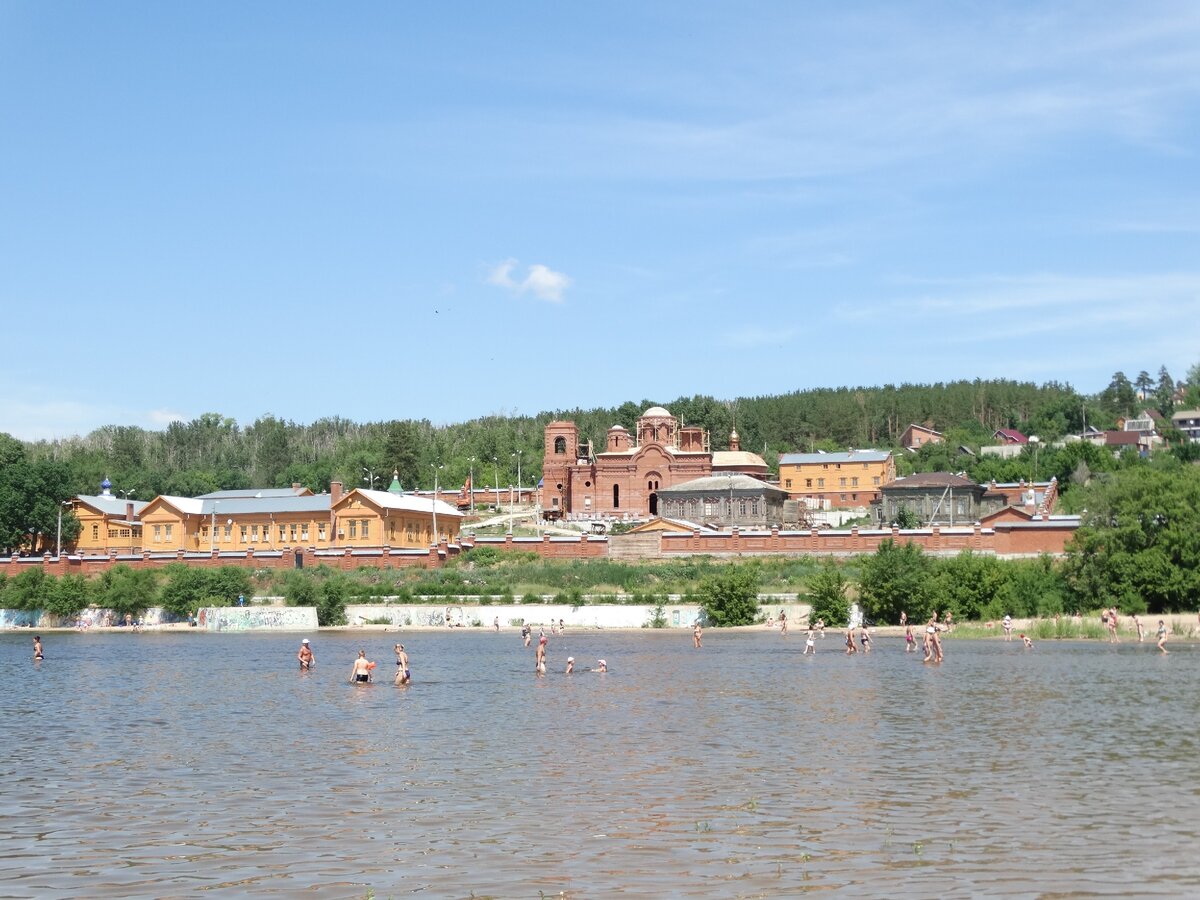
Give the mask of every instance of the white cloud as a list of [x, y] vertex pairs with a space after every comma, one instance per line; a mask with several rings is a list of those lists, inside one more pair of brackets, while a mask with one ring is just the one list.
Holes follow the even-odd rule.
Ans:
[[513, 278], [513, 272], [517, 266], [517, 260], [509, 258], [492, 268], [486, 279], [488, 283], [507, 289], [516, 294], [532, 293], [537, 298], [551, 302], [561, 302], [565, 291], [572, 283], [572, 279], [564, 273], [555, 271], [542, 264], [529, 265], [524, 280], [517, 281]]

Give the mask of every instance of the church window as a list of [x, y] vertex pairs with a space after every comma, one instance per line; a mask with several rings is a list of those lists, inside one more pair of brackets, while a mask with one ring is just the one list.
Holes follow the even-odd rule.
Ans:
[[554, 452], [557, 454], [566, 454], [566, 442], [564, 437], [560, 436], [555, 438], [554, 443]]
[[620, 490], [618, 484], [613, 484], [613, 500], [612, 504], [614, 509], [620, 508]]

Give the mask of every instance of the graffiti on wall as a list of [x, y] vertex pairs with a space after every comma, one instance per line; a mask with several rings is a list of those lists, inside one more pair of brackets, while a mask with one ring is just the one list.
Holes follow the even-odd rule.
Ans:
[[201, 610], [198, 616], [198, 624], [210, 631], [241, 631], [267, 629], [280, 630], [315, 630], [317, 626], [316, 610], [311, 607], [229, 607], [208, 607]]

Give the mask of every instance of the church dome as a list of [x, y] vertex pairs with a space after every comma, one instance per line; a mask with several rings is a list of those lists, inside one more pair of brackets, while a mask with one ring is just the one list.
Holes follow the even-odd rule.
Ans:
[[653, 406], [645, 411], [642, 415], [646, 417], [655, 416], [669, 417], [671, 415], [668, 410], [660, 406]]

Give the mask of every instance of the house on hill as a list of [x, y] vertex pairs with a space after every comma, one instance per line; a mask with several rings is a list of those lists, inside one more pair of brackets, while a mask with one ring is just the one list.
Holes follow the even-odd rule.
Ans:
[[942, 443], [945, 435], [929, 427], [911, 423], [901, 436], [900, 441], [901, 446], [913, 452], [928, 443]]

